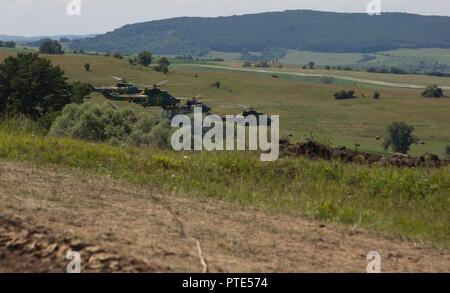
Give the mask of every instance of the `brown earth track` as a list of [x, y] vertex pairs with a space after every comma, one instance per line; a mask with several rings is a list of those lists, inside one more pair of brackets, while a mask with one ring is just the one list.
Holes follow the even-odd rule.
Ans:
[[66, 249], [81, 250], [82, 271], [87, 271], [212, 272], [364, 272], [367, 264], [366, 256], [369, 251], [378, 250], [382, 257], [382, 270], [392, 272], [450, 272], [450, 254], [448, 250], [432, 248], [418, 244], [414, 244], [360, 229], [322, 223], [217, 201], [195, 198], [189, 196], [154, 192], [147, 186], [137, 186], [103, 177], [84, 175], [72, 170], [36, 166], [26, 163], [0, 162], [0, 272], [22, 271], [33, 272], [64, 272], [67, 264], [65, 257]]

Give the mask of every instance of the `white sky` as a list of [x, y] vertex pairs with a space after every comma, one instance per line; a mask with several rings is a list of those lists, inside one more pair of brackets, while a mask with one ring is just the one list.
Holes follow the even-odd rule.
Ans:
[[[181, 16], [222, 16], [271, 11], [278, 11], [298, 9], [303, 9], [344, 12], [365, 12], [367, 4], [372, 0], [81, 0], [82, 5], [81, 16], [68, 16], [66, 12], [66, 5], [73, 0], [0, 0], [0, 34], [32, 36], [40, 35], [79, 34], [102, 33], [119, 27], [125, 24]], [[382, 11], [406, 12], [427, 15], [445, 15], [450, 16], [450, 0], [382, 0]]]

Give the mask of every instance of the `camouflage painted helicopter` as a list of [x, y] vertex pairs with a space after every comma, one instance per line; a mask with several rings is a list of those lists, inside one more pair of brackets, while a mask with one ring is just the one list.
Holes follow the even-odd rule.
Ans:
[[[257, 120], [258, 126], [259, 124], [259, 117], [265, 115], [267, 115], [266, 114], [256, 111], [254, 108], [243, 105], [237, 105], [239, 106], [243, 108], [244, 108], [243, 112], [240, 114], [245, 118], [249, 116], [255, 116]], [[269, 117], [267, 121], [268, 122], [268, 126], [270, 126], [272, 121]]]
[[138, 87], [128, 82], [124, 79], [114, 76], [111, 77], [117, 81], [115, 85], [114, 86], [104, 87], [95, 87], [91, 85], [90, 86], [92, 90], [102, 93], [106, 98], [107, 95], [114, 94], [138, 94], [141, 92]]
[[[168, 85], [185, 85], [188, 83], [180, 84], [168, 84], [169, 81], [166, 80], [154, 85], [146, 85], [138, 84], [141, 86], [145, 87], [144, 90], [139, 90], [138, 86], [128, 82], [124, 79], [113, 76], [113, 79], [117, 80], [116, 86], [106, 87], [95, 87], [91, 86], [92, 90], [102, 93], [104, 97], [110, 100], [121, 101], [126, 101], [135, 103], [143, 107], [160, 107], [164, 110], [169, 111], [173, 111], [185, 113], [190, 113], [194, 106], [201, 106], [205, 114], [211, 109], [202, 102], [197, 100], [197, 97], [192, 99], [186, 98], [177, 98], [175, 97], [167, 91], [161, 89], [161, 86]], [[181, 105], [181, 100], [187, 100], [186, 105]]]

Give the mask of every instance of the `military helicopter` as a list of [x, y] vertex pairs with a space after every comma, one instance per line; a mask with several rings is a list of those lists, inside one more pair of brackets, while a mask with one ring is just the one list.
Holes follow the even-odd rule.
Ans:
[[178, 99], [185, 100], [186, 100], [185, 104], [181, 106], [179, 113], [182, 114], [188, 114], [193, 112], [194, 111], [194, 107], [201, 107], [202, 109], [202, 113], [209, 114], [211, 110], [211, 107], [210, 107], [202, 101], [198, 99], [204, 96], [200, 95], [197, 95], [196, 97], [192, 98], [180, 98]]
[[140, 93], [140, 91], [138, 87], [132, 84], [127, 82], [125, 79], [114, 76], [111, 77], [117, 81], [115, 85], [116, 86], [104, 87], [95, 87], [91, 85], [90, 84], [91, 89], [95, 91], [100, 92], [106, 96], [107, 95], [115, 93], [122, 94], [136, 94]]
[[[259, 124], [259, 117], [267, 114], [264, 114], [255, 110], [254, 108], [243, 105], [237, 104], [241, 107], [244, 108], [243, 112], [240, 114], [245, 118], [249, 116], [255, 116], [257, 120], [258, 126]], [[270, 126], [272, 121], [269, 117], [267, 121], [267, 126]]]
[[[128, 82], [123, 78], [112, 76], [117, 82], [115, 86], [107, 87], [95, 87], [91, 85], [90, 86], [92, 90], [102, 93], [104, 97], [110, 100], [121, 101], [126, 101], [135, 103], [143, 107], [161, 107], [163, 110], [175, 113], [187, 114], [193, 112], [193, 108], [197, 106], [202, 108], [203, 113], [208, 113], [212, 109], [198, 99], [203, 96], [199, 95], [193, 98], [177, 98], [175, 97], [167, 91], [161, 89], [162, 86], [169, 86], [188, 85], [189, 83], [168, 84], [169, 80], [165, 80], [157, 84], [152, 85], [136, 84], [136, 85]], [[185, 104], [181, 106], [181, 100], [187, 100]], [[145, 88], [143, 90], [139, 90], [138, 85]]]

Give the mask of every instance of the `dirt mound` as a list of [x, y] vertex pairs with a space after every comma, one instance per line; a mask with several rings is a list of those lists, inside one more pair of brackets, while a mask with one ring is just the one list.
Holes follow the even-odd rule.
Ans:
[[0, 215], [0, 248], [1, 272], [66, 272], [67, 264], [71, 261], [66, 259], [66, 256], [69, 251], [76, 251], [80, 253], [81, 257], [81, 272], [147, 272], [156, 271], [143, 262], [113, 253], [105, 253], [105, 250], [100, 247], [91, 245], [69, 236], [59, 236], [48, 230], [41, 227], [34, 227], [27, 224], [19, 218], [8, 216]]
[[442, 160], [436, 155], [427, 153], [418, 157], [412, 157], [406, 154], [396, 153], [391, 156], [383, 156], [365, 153], [365, 152], [354, 151], [349, 149], [344, 146], [336, 148], [332, 148], [328, 146], [318, 143], [312, 140], [303, 143], [291, 144], [285, 141], [280, 141], [280, 152], [282, 156], [306, 156], [312, 159], [337, 160], [347, 163], [358, 163], [372, 165], [403, 167], [439, 168], [450, 164], [450, 160]]

